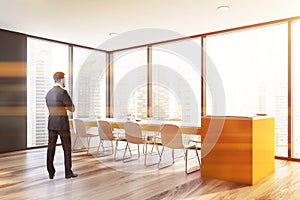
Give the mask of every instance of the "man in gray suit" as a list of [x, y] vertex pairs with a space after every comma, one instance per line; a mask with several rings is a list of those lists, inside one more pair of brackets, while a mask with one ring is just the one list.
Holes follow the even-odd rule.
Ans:
[[47, 161], [47, 169], [49, 174], [49, 178], [53, 179], [56, 172], [53, 163], [58, 135], [60, 136], [64, 153], [65, 178], [73, 178], [79, 176], [71, 170], [72, 166], [71, 155], [71, 141], [69, 121], [67, 111], [74, 112], [75, 108], [70, 96], [69, 96], [68, 92], [64, 89], [65, 85], [65, 77], [63, 72], [56, 72], [53, 76], [56, 85], [50, 90], [48, 92], [46, 96], [46, 102], [48, 109], [49, 113], [48, 124], [48, 138]]

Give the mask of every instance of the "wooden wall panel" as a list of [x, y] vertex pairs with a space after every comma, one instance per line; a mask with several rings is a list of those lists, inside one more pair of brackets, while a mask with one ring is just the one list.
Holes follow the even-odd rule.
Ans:
[[27, 129], [27, 117], [26, 113], [27, 101], [27, 88], [26, 84], [27, 74], [26, 64], [27, 56], [27, 38], [25, 35], [3, 30], [0, 30], [0, 153], [26, 149], [27, 139], [26, 131]]

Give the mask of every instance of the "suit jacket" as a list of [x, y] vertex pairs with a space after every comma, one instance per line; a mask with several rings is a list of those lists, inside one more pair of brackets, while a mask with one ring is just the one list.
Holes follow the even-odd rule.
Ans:
[[70, 129], [68, 117], [67, 112], [67, 110], [74, 112], [75, 108], [70, 96], [69, 96], [68, 92], [59, 86], [55, 86], [50, 90], [49, 90], [46, 96], [46, 102], [48, 109], [49, 113], [48, 122], [48, 130], [68, 130]]

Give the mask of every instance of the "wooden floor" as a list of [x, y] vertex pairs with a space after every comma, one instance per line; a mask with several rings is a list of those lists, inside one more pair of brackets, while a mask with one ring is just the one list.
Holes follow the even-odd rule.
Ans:
[[[110, 199], [120, 200], [127, 199], [133, 200], [138, 199], [177, 199], [186, 200], [199, 199], [203, 200], [210, 199], [239, 199], [248, 200], [259, 199], [263, 200], [270, 199], [300, 199], [300, 163], [275, 160], [275, 173], [266, 178], [254, 186], [250, 186], [214, 179], [201, 177], [200, 172], [193, 173], [189, 175], [185, 175], [183, 158], [178, 158], [173, 166], [168, 167], [158, 170], [156, 166], [145, 167], [143, 161], [143, 156], [138, 160], [124, 163], [123, 161], [114, 161], [112, 156], [102, 157], [98, 155], [92, 155], [88, 156], [85, 151], [73, 152], [73, 171], [79, 174], [78, 178], [70, 179], [64, 179], [63, 160], [61, 145], [56, 150], [55, 164], [57, 173], [53, 180], [48, 179], [48, 175], [45, 167], [46, 149], [44, 148], [0, 154], [0, 199], [27, 200], [42, 199], [64, 199], [68, 200], [97, 199], [105, 200]], [[153, 156], [148, 160], [155, 163], [157, 156]], [[118, 157], [122, 158], [122, 152], [118, 152]], [[167, 162], [168, 153], [163, 162]], [[95, 148], [91, 150], [95, 153]]]

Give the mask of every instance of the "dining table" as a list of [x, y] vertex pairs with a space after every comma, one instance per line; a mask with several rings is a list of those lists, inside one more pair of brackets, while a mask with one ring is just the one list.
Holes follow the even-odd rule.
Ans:
[[[108, 118], [101, 118], [93, 119], [89, 118], [83, 119], [85, 118], [81, 119], [84, 121], [86, 126], [89, 127], [97, 127], [97, 120], [104, 120], [110, 122], [110, 123], [114, 129], [123, 129], [124, 127], [124, 123], [128, 121], [133, 121], [139, 124], [140, 125], [142, 130], [145, 131], [150, 131], [159, 132], [163, 124], [173, 124], [179, 126], [183, 134], [184, 133], [185, 134], [200, 135], [201, 124], [191, 124], [187, 122], [183, 122], [178, 120], [167, 120], [147, 119], [128, 119]], [[70, 120], [70, 125], [72, 125], [72, 120]]]

